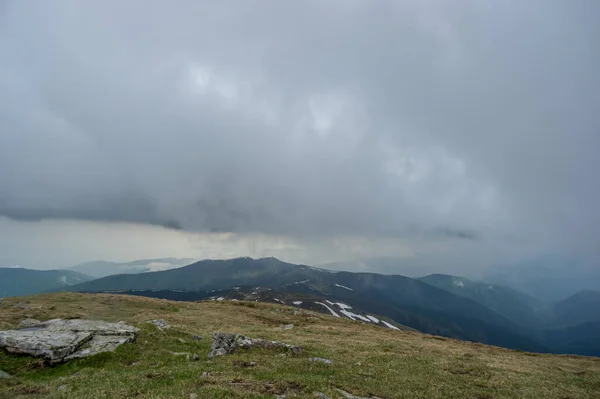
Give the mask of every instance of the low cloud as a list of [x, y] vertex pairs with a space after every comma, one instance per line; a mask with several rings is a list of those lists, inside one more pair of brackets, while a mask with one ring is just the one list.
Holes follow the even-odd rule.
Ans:
[[33, 3], [6, 1], [0, 12], [0, 215], [19, 220], [69, 219], [149, 224], [187, 231], [273, 236], [306, 242], [339, 237], [409, 242], [415, 250], [443, 245], [450, 254], [468, 250], [483, 258], [522, 253], [531, 256], [554, 252], [597, 259], [596, 237], [600, 236], [600, 189], [593, 174], [600, 168], [596, 152], [600, 145], [600, 97], [597, 4], [593, 2], [456, 1], [451, 4], [436, 0], [428, 2], [312, 1], [289, 3], [223, 1], [218, 3], [182, 1], [175, 6], [161, 1]]

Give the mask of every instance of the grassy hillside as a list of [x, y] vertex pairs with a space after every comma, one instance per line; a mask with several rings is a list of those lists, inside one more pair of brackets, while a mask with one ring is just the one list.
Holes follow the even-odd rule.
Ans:
[[[130, 322], [142, 329], [136, 343], [123, 345], [115, 352], [52, 367], [44, 366], [37, 360], [0, 353], [0, 369], [15, 375], [14, 379], [0, 380], [0, 398], [271, 398], [285, 394], [287, 398], [315, 398], [315, 392], [323, 392], [333, 399], [338, 397], [335, 387], [362, 396], [374, 395], [383, 398], [597, 398], [600, 391], [600, 358], [532, 354], [405, 331], [396, 331], [274, 304], [228, 301], [195, 303], [106, 294], [70, 294], [62, 293], [5, 299], [0, 312], [0, 329], [15, 327], [26, 313], [38, 319], [78, 317]], [[243, 333], [252, 337], [273, 339], [304, 346], [303, 355], [291, 356], [268, 350], [243, 351], [209, 361], [210, 333], [214, 331], [229, 331]], [[164, 333], [144, 321], [162, 317], [174, 327]], [[334, 361], [333, 365], [310, 363], [308, 357], [324, 357]], [[172, 353], [199, 353], [200, 361], [189, 361]], [[283, 332], [278, 326], [291, 323], [296, 326]], [[28, 310], [11, 306], [18, 302], [26, 302]], [[202, 334], [202, 341], [191, 340], [190, 333]]]

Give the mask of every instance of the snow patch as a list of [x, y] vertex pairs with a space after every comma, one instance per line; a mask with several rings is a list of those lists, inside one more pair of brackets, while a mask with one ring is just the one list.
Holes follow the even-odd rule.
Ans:
[[330, 311], [332, 315], [336, 317], [340, 317], [336, 312], [327, 305], [321, 302], [314, 302], [317, 304], [321, 305], [325, 307]]
[[343, 288], [348, 290], [353, 291], [353, 289], [336, 283], [334, 285], [338, 287]]
[[361, 315], [350, 312], [346, 310], [341, 310], [340, 312], [352, 320], [356, 321], [356, 319], [359, 319], [366, 322], [370, 322], [370, 320], [368, 318]]
[[378, 324], [380, 322], [379, 319], [376, 318], [376, 317], [369, 315], [365, 316], [370, 319], [373, 322]]
[[226, 298], [222, 297], [219, 297], [215, 300], [220, 301], [222, 301]]
[[300, 305], [304, 302], [300, 301], [294, 301], [293, 304], [296, 305]]
[[458, 280], [458, 279], [453, 281], [453, 284], [460, 287], [464, 287], [464, 282], [462, 280]]
[[285, 302], [277, 298], [274, 298], [274, 300], [283, 304], [285, 304]]
[[385, 325], [389, 328], [395, 330], [400, 330], [399, 328], [387, 322], [382, 320], [382, 323]]

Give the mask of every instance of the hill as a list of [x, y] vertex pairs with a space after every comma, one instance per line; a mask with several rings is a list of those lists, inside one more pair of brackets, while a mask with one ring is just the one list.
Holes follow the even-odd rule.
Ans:
[[74, 271], [64, 270], [35, 270], [20, 268], [0, 268], [0, 297], [27, 295], [59, 289], [90, 280], [92, 277]]
[[334, 272], [309, 266], [289, 264], [274, 258], [253, 259], [247, 257], [227, 260], [204, 260], [182, 268], [152, 273], [110, 276], [71, 287], [67, 291], [84, 291], [161, 290], [206, 291], [238, 286], [251, 286], [283, 291], [311, 293], [340, 301], [364, 312], [388, 317], [400, 324], [428, 333], [518, 349], [543, 352], [549, 349], [522, 334], [520, 327], [506, 318], [471, 300], [448, 292], [420, 281], [397, 275], [384, 275], [368, 273]]
[[187, 265], [193, 263], [195, 259], [187, 258], [159, 258], [157, 259], [146, 259], [127, 262], [115, 262], [99, 261], [89, 262], [70, 267], [69, 269], [78, 272], [97, 278], [104, 277], [111, 275], [122, 274], [132, 274], [171, 269]]
[[[179, 302], [121, 295], [60, 293], [5, 299], [0, 316], [0, 329], [14, 328], [27, 313], [40, 320], [55, 318], [92, 318], [115, 322], [124, 321], [142, 329], [136, 343], [122, 345], [115, 352], [49, 367], [32, 358], [0, 353], [0, 368], [16, 377], [0, 381], [0, 398], [26, 399], [35, 398], [249, 398], [315, 398], [317, 391], [332, 399], [341, 397], [336, 388], [365, 398], [374, 396], [385, 399], [416, 398], [548, 398], [596, 398], [600, 388], [600, 359], [527, 353], [407, 331], [386, 329], [359, 322], [273, 304], [237, 301]], [[208, 359], [212, 331], [232, 331], [253, 337], [277, 340], [302, 346], [305, 352], [296, 356], [265, 350], [240, 351], [224, 357]], [[163, 317], [173, 328], [161, 331], [146, 321]], [[322, 357], [334, 361], [331, 365], [310, 362], [309, 357]], [[186, 360], [185, 353], [200, 355], [198, 360]], [[27, 304], [29, 311], [12, 306], [18, 302]], [[292, 329], [282, 330], [280, 325], [294, 324]], [[192, 333], [204, 337], [198, 341], [191, 338]]]

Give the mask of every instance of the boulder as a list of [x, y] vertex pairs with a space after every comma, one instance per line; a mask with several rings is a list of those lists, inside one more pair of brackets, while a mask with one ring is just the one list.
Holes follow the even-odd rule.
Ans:
[[294, 328], [294, 324], [286, 324], [288, 325], [284, 325], [280, 326], [280, 328], [282, 331], [289, 330]]
[[337, 388], [336, 389], [337, 391], [347, 399], [381, 399], [379, 398], [374, 396], [368, 397], [361, 397], [353, 395], [341, 389]]
[[9, 374], [1, 370], [0, 371], [0, 379], [6, 379], [11, 378], [13, 377]]
[[214, 332], [212, 335], [212, 343], [211, 350], [208, 356], [211, 358], [228, 354], [235, 352], [239, 348], [245, 349], [258, 348], [264, 348], [268, 349], [275, 348], [281, 348], [296, 354], [301, 353], [302, 349], [301, 347], [296, 346], [280, 342], [261, 339], [253, 339], [240, 334], [221, 332]]
[[4, 348], [9, 353], [27, 354], [33, 356], [42, 357], [50, 363], [57, 363], [75, 358], [87, 357], [104, 352], [113, 351], [119, 346], [127, 342], [133, 342], [137, 336], [139, 329], [125, 324], [109, 323], [104, 321], [79, 319], [71, 320], [54, 319], [43, 322], [39, 322], [28, 327], [14, 330], [0, 331], [0, 348]]

